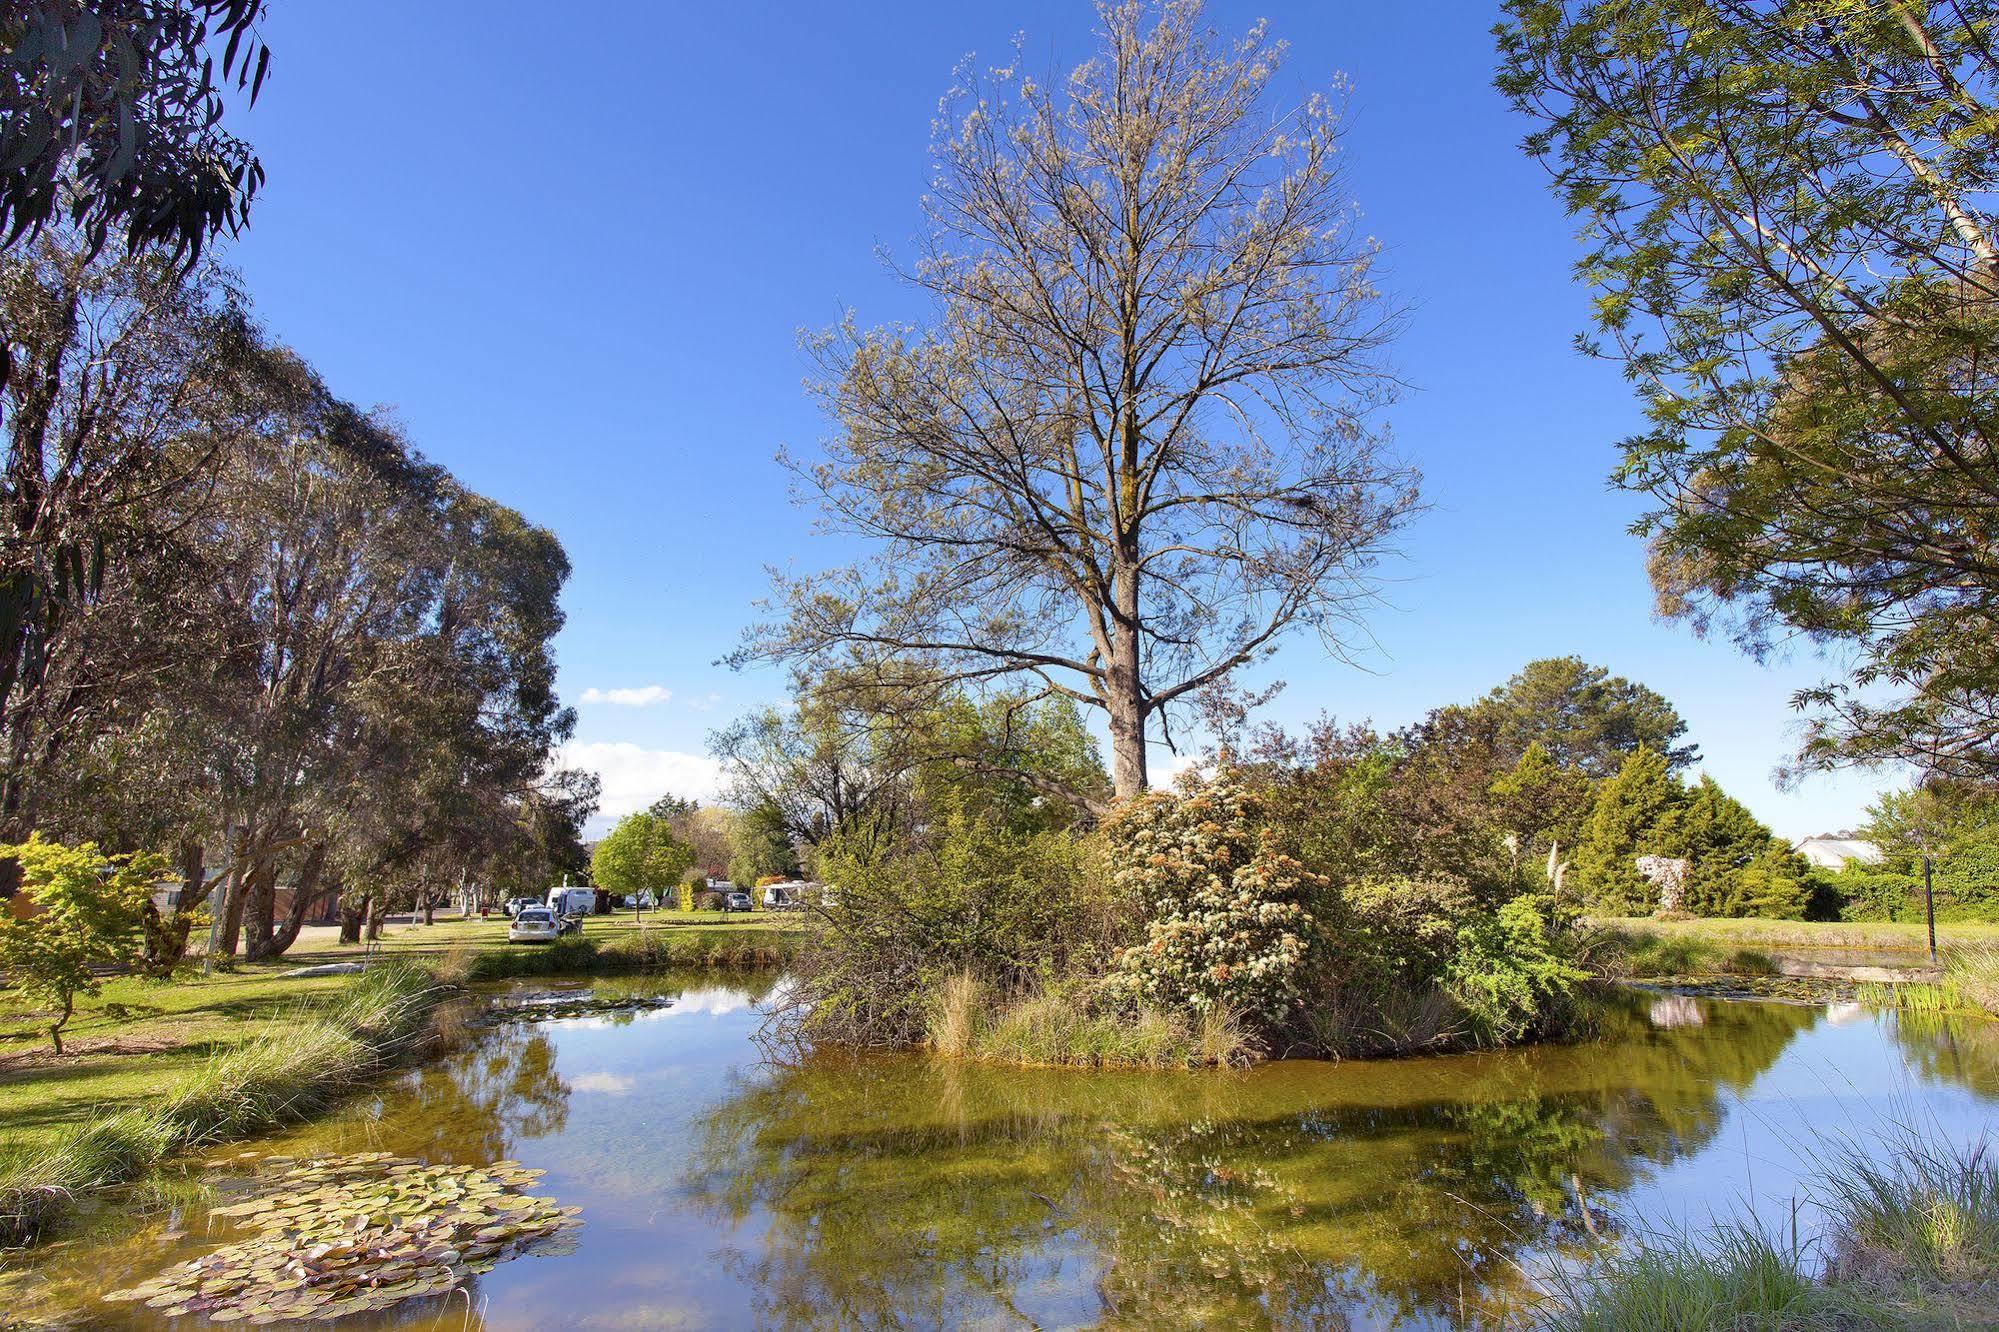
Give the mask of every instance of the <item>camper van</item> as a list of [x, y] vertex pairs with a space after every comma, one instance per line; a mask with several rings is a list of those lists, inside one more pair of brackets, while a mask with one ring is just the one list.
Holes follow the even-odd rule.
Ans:
[[588, 886], [570, 886], [566, 885], [549, 890], [547, 903], [559, 920], [580, 922], [581, 918], [592, 914], [595, 910], [596, 890]]

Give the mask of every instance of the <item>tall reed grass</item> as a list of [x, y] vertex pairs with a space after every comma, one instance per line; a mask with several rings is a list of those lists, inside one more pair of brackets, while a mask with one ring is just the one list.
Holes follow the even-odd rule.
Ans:
[[1810, 1199], [1827, 1217], [1826, 1231], [1816, 1243], [1775, 1239], [1746, 1221], [1727, 1222], [1703, 1236], [1678, 1231], [1607, 1250], [1582, 1270], [1558, 1272], [1550, 1298], [1533, 1316], [1541, 1332], [1628, 1332], [1638, 1328], [1680, 1332], [1743, 1332], [1749, 1330], [1992, 1327], [1991, 1281], [1999, 1266], [1999, 1167], [1987, 1142], [1959, 1146], [1904, 1128], [1873, 1144], [1840, 1146], [1827, 1157]]
[[1146, 1006], [1134, 1011], [1102, 1006], [1077, 987], [1008, 997], [964, 972], [947, 978], [937, 989], [927, 1016], [927, 1042], [934, 1051], [955, 1057], [1023, 1065], [1155, 1069], [1233, 1066], [1248, 1063], [1254, 1052], [1245, 1026], [1233, 1012], [1218, 1007], [1188, 1018]]
[[307, 1114], [349, 1092], [423, 1044], [431, 1032], [431, 1017], [447, 990], [432, 973], [407, 963], [392, 962], [372, 967], [327, 1003], [303, 1004], [294, 1012], [273, 1018], [263, 1032], [164, 1083], [155, 1110], [119, 1112], [78, 1125], [53, 1143], [11, 1148], [0, 1156], [0, 1243], [32, 1241], [78, 1194], [133, 1178], [177, 1152], [252, 1132]]

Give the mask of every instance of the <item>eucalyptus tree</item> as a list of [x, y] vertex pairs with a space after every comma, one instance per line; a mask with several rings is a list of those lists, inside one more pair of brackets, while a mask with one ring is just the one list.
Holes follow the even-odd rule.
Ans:
[[1993, 0], [1857, 4], [1844, 0], [1508, 0], [1498, 85], [1536, 124], [1526, 141], [1584, 227], [1580, 275], [1597, 288], [1595, 352], [1622, 362], [1648, 412], [1647, 428], [1624, 442], [1619, 482], [1658, 501], [1641, 522], [1661, 609], [1762, 655], [1793, 640], [1816, 641], [1851, 667], [1796, 700], [1810, 715], [1804, 765], [1910, 760], [1931, 771], [1969, 775], [1999, 773], [1999, 357], [1999, 237], [1993, 222], [1999, 80]]
[[177, 650], [174, 638], [136, 639], [105, 633], [71, 643], [91, 605], [119, 586], [128, 600], [142, 585], [161, 599], [174, 597], [193, 552], [174, 516], [184, 498], [209, 478], [223, 445], [260, 411], [258, 391], [244, 377], [256, 341], [229, 275], [207, 264], [181, 274], [155, 254], [91, 258], [70, 231], [52, 231], [0, 261], [0, 323], [17, 366], [0, 391], [0, 429], [5, 431], [5, 473], [0, 475], [0, 826], [17, 838], [35, 824], [37, 782], [54, 772], [58, 752], [88, 741], [92, 716], [160, 670], [162, 656]]
[[[249, 147], [224, 127], [226, 87], [230, 82], [254, 104], [269, 69], [270, 53], [257, 32], [265, 0], [14, 0], [0, 8], [0, 250], [66, 217], [98, 251], [115, 231], [122, 232], [129, 251], [156, 245], [191, 263], [214, 236], [240, 230], [264, 174]], [[7, 379], [5, 358], [0, 358], [0, 384]]]
[[1266, 654], [1291, 630], [1313, 630], [1337, 654], [1370, 600], [1377, 564], [1415, 501], [1413, 474], [1387, 455], [1371, 422], [1395, 385], [1380, 360], [1397, 318], [1371, 281], [1375, 244], [1360, 232], [1338, 168], [1340, 121], [1332, 98], [1278, 108], [1268, 95], [1284, 49], [1257, 26], [1235, 42], [1213, 38], [1192, 0], [1101, 6], [1103, 50], [1066, 79], [1044, 85], [1020, 61], [982, 74], [968, 68], [940, 111], [922, 255], [902, 277], [934, 310], [928, 327], [863, 329], [852, 318], [816, 340], [820, 393], [837, 429], [821, 462], [793, 466], [830, 527], [870, 539], [877, 553], [854, 567], [778, 584], [779, 622], [754, 628], [733, 660], [798, 662], [866, 690], [914, 679], [970, 688], [997, 685], [1065, 698], [1107, 718], [1118, 794], [1145, 788], [1148, 741], [1190, 697]]

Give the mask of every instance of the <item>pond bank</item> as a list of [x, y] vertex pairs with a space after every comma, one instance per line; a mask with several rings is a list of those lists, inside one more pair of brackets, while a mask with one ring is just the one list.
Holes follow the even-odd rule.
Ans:
[[[0, 1244], [30, 1243], [83, 1193], [132, 1179], [180, 1151], [265, 1129], [313, 1113], [439, 1040], [436, 1014], [450, 990], [430, 972], [408, 964], [391, 962], [353, 980], [329, 1000], [303, 1002], [249, 1038], [174, 1075], [146, 1078], [145, 1105], [86, 1117], [38, 1140], [10, 1141], [0, 1151]], [[144, 1065], [147, 1054], [129, 1056]]]
[[[1615, 1240], [1713, 1216], [1717, 1200], [1747, 1196], [1769, 1233], [1790, 1235], [1793, 1198], [1821, 1174], [1808, 1152], [1815, 1124], [1863, 1127], [1886, 1117], [1937, 1125], [1952, 1144], [1973, 1144], [1999, 1106], [1999, 1025], [1977, 1020], [1941, 1026], [1868, 1010], [1622, 994], [1591, 1041], [1399, 1060], [1285, 1061], [1204, 1074], [1025, 1069], [918, 1055], [824, 1054], [770, 1063], [756, 1041], [772, 999], [773, 974], [706, 969], [670, 975], [508, 985], [503, 996], [523, 1018], [494, 1023], [310, 1121], [166, 1169], [113, 1195], [0, 1271], [0, 1298], [15, 1314], [131, 1332], [172, 1332], [181, 1324], [138, 1303], [103, 1301], [252, 1236], [239, 1212], [265, 1162], [337, 1160], [375, 1151], [436, 1166], [543, 1170], [535, 1189], [580, 1212], [573, 1253], [529, 1255], [396, 1306], [395, 1324], [412, 1332], [503, 1332], [557, 1326], [937, 1325], [1367, 1327], [1443, 1332], [1532, 1326], [1530, 1300], [1551, 1269]], [[1828, 1214], [1808, 1205], [1798, 1215], [1801, 1244], [1814, 1245]]]
[[349, 959], [283, 969], [267, 967], [168, 981], [118, 977], [80, 1011], [73, 1055], [51, 1056], [24, 1015], [9, 1014], [0, 1045], [0, 1245], [31, 1243], [83, 1194], [134, 1178], [179, 1152], [313, 1116], [393, 1068], [444, 1043], [456, 1022], [444, 1002], [471, 983], [520, 977], [572, 978], [649, 973], [677, 968], [740, 969], [775, 967], [789, 955], [789, 931], [675, 926], [601, 929], [535, 948], [458, 941], [445, 953], [378, 952], [361, 975], [327, 974]]

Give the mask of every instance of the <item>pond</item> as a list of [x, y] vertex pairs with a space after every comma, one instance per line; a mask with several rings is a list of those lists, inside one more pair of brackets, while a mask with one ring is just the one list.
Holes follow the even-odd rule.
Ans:
[[797, 1067], [765, 1063], [753, 1039], [770, 983], [708, 975], [570, 988], [611, 1008], [508, 1003], [524, 1015], [476, 1028], [452, 1051], [322, 1122], [222, 1152], [233, 1163], [169, 1175], [98, 1206], [72, 1236], [17, 1260], [1, 1299], [11, 1312], [92, 1326], [189, 1328], [205, 1324], [99, 1298], [242, 1235], [242, 1221], [207, 1209], [243, 1194], [242, 1150], [312, 1158], [378, 1151], [440, 1164], [515, 1161], [546, 1172], [532, 1190], [582, 1211], [565, 1253], [510, 1258], [451, 1294], [415, 1299], [337, 1326], [538, 1328], [1248, 1326], [1361, 1328], [1496, 1326], [1518, 1311], [1532, 1276], [1619, 1235], [1753, 1208], [1772, 1225], [1809, 1232], [1817, 1219], [1792, 1204], [1830, 1139], [1901, 1121], [1967, 1140], [1987, 1130], [1999, 1105], [1999, 1023], [1907, 1023], [1863, 1009], [1629, 994], [1590, 1044], [1387, 1062], [1283, 1062], [1235, 1073], [1111, 1074], [990, 1068], [915, 1057], [818, 1056]]

